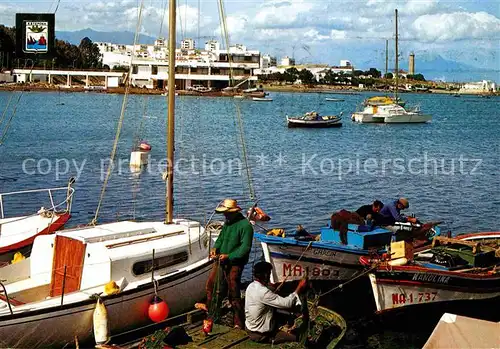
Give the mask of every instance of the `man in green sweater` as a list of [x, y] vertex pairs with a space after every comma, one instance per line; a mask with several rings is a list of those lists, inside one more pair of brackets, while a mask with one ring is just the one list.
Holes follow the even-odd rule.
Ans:
[[[253, 240], [253, 227], [247, 219], [240, 213], [241, 209], [237, 204], [236, 200], [230, 199], [226, 199], [216, 208], [216, 212], [224, 214], [225, 220], [223, 227], [210, 253], [210, 258], [217, 259], [219, 263], [214, 263], [206, 284], [207, 300], [207, 305], [212, 308], [218, 306], [224, 297], [225, 293], [220, 292], [216, 304], [212, 305], [214, 289], [214, 286], [218, 286], [222, 289], [228, 288], [228, 296], [234, 312], [234, 324], [235, 328], [244, 328], [244, 314], [240, 291], [240, 285], [242, 272], [244, 267], [248, 262]], [[220, 274], [218, 285], [216, 284], [218, 274]]]

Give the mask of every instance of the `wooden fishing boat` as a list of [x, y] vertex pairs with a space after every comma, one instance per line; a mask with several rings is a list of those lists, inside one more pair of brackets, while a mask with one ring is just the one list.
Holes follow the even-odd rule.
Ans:
[[[258, 343], [251, 341], [246, 331], [232, 328], [218, 324], [214, 324], [211, 332], [207, 336], [202, 330], [202, 326], [200, 322], [196, 323], [190, 322], [181, 324], [191, 339], [188, 343], [174, 345], [177, 348], [183, 349], [200, 348], [200, 347], [209, 348], [303, 348], [302, 343], [287, 343], [275, 345]], [[334, 311], [321, 306], [315, 307], [311, 301], [309, 304], [310, 328], [307, 338], [307, 341], [309, 346], [333, 349], [340, 343], [346, 333], [347, 327], [346, 322], [342, 316]], [[168, 334], [163, 330], [159, 330], [138, 341], [132, 341], [126, 344], [121, 344], [120, 348], [162, 348], [167, 345], [173, 345], [175, 344], [164, 341]], [[299, 317], [295, 322], [295, 327], [300, 326], [303, 318]], [[197, 316], [193, 312], [189, 317], [190, 320]], [[161, 327], [170, 326], [168, 321]]]
[[[396, 235], [392, 231], [378, 227], [371, 230], [367, 227], [349, 223], [347, 234], [347, 244], [342, 244], [339, 230], [332, 229], [330, 225], [321, 228], [320, 234], [315, 235], [316, 239], [310, 241], [299, 239], [294, 236], [286, 237], [279, 237], [255, 232], [255, 237], [261, 244], [265, 260], [273, 265], [273, 273], [270, 278], [273, 283], [298, 281], [307, 274], [312, 281], [345, 281], [360, 273], [363, 269], [363, 265], [360, 261], [360, 257], [375, 258], [387, 252], [387, 248], [390, 244], [393, 236], [413, 234], [428, 237], [440, 234], [440, 229], [432, 223], [427, 225], [404, 223], [398, 223], [399, 231]], [[422, 240], [415, 240], [415, 245], [420, 246], [429, 240], [423, 238]]]
[[[29, 255], [30, 247], [37, 236], [50, 234], [62, 228], [71, 216], [71, 209], [74, 190], [71, 186], [74, 182], [73, 178], [66, 187], [43, 189], [28, 190], [5, 193], [0, 193], [0, 265], [10, 262], [16, 252], [20, 252], [25, 255]], [[50, 204], [47, 208], [41, 207], [39, 211], [29, 215], [17, 216], [6, 216], [7, 206], [4, 200], [17, 197], [27, 200], [31, 196], [34, 198], [40, 198], [39, 194], [46, 194], [48, 199], [43, 202]], [[66, 198], [59, 202], [54, 202], [54, 198], [59, 196], [64, 193]]]
[[424, 250], [415, 254], [412, 261], [404, 261], [400, 263], [383, 262], [369, 275], [377, 308], [381, 312], [392, 309], [434, 303], [467, 300], [478, 300], [494, 298], [500, 296], [500, 251], [497, 244], [491, 247], [487, 241], [491, 242], [500, 239], [500, 233], [485, 234], [477, 233], [455, 238], [434, 237], [433, 248]]
[[296, 117], [292, 117], [286, 116], [288, 128], [298, 127], [307, 128], [319, 128], [338, 127], [342, 127], [341, 117], [342, 113], [338, 116], [322, 116], [316, 112], [308, 112], [302, 116]]

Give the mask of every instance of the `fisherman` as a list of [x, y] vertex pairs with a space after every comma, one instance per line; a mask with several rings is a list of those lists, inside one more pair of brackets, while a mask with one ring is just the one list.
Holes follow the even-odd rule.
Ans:
[[393, 225], [397, 222], [407, 222], [416, 223], [416, 218], [411, 217], [407, 217], [401, 214], [400, 211], [409, 208], [409, 201], [405, 198], [401, 198], [396, 200], [389, 204], [384, 206], [380, 211], [381, 221], [380, 219], [380, 224], [387, 227], [390, 230], [394, 230]]
[[[229, 300], [234, 312], [234, 328], [243, 328], [244, 324], [244, 316], [240, 290], [241, 275], [244, 267], [248, 261], [253, 239], [253, 228], [249, 221], [240, 213], [241, 209], [238, 205], [236, 200], [232, 199], [226, 199], [214, 210], [218, 213], [222, 213], [225, 218], [225, 222], [212, 250], [210, 252], [210, 258], [217, 259], [218, 263], [214, 263], [206, 284], [207, 302], [209, 307], [212, 303], [214, 294], [214, 287], [221, 287], [218, 289], [225, 289], [227, 284]], [[196, 307], [208, 311], [208, 307], [197, 303]], [[219, 272], [223, 276], [217, 281]], [[221, 303], [222, 299], [217, 299], [217, 303]], [[219, 308], [220, 304], [215, 304], [215, 307]]]
[[307, 284], [307, 279], [302, 279], [297, 286], [295, 291], [286, 297], [281, 297], [270, 289], [270, 278], [272, 269], [272, 265], [264, 260], [255, 264], [253, 270], [253, 275], [254, 281], [247, 287], [245, 299], [246, 330], [251, 340], [261, 343], [269, 343], [278, 344], [288, 342], [296, 342], [298, 339], [297, 334], [280, 331], [275, 318], [275, 309], [291, 309], [295, 306], [300, 304], [299, 295], [305, 291]]
[[380, 212], [384, 205], [381, 201], [377, 200], [376, 200], [370, 205], [366, 205], [362, 206], [356, 210], [356, 213], [361, 216], [365, 220], [365, 224], [372, 227], [378, 224], [379, 221], [381, 221]]

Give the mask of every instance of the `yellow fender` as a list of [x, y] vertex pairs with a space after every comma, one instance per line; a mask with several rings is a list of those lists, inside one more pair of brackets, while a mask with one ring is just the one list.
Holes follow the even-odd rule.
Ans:
[[96, 344], [102, 344], [107, 343], [109, 339], [108, 324], [107, 311], [105, 307], [100, 298], [98, 298], [96, 306], [93, 315], [93, 323], [94, 335]]
[[20, 252], [16, 252], [13, 257], [12, 262], [11, 260], [11, 264], [14, 264], [26, 259], [26, 257]]

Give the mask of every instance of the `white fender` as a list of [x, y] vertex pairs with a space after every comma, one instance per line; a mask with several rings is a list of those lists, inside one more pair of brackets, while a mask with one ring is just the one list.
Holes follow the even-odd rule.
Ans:
[[93, 323], [94, 335], [96, 344], [104, 344], [109, 340], [108, 327], [107, 311], [104, 304], [98, 299], [93, 315]]

